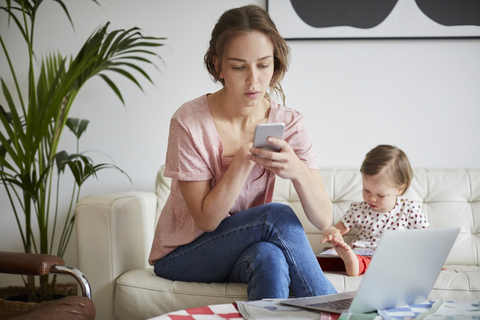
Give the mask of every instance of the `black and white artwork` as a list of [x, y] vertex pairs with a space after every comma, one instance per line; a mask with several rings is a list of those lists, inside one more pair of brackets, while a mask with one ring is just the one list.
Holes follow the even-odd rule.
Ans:
[[371, 38], [480, 38], [480, 0], [267, 0], [267, 9], [282, 36], [286, 39], [326, 39]]

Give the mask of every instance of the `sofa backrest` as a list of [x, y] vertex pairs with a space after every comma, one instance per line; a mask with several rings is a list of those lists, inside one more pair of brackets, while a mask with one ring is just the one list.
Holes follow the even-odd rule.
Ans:
[[[480, 169], [448, 169], [426, 168], [414, 168], [414, 177], [408, 192], [402, 197], [417, 202], [421, 206], [428, 219], [432, 228], [457, 226], [461, 227], [461, 231], [447, 260], [447, 264], [474, 265], [480, 265]], [[359, 167], [319, 167], [328, 194], [333, 204], [333, 224], [339, 221], [353, 201], [362, 201], [362, 181]], [[315, 228], [306, 218], [297, 194], [290, 180], [285, 180], [277, 177], [272, 201], [290, 205], [300, 218], [308, 237], [313, 250], [317, 252], [322, 250], [325, 245], [320, 244], [322, 237], [322, 232]], [[158, 200], [156, 222], [170, 190], [170, 178], [163, 177], [163, 166], [158, 172], [156, 189]], [[344, 238], [346, 242], [350, 242], [357, 230], [354, 230]]]

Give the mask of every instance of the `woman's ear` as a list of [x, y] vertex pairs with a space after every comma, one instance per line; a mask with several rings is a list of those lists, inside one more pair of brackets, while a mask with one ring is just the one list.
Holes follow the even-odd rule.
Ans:
[[215, 68], [216, 72], [219, 78], [221, 79], [225, 78], [223, 76], [223, 72], [222, 70], [220, 61], [218, 57], [216, 56], [213, 57], [213, 61]]

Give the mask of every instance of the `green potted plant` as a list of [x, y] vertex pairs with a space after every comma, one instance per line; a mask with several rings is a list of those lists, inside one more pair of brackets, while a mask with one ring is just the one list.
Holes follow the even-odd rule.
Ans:
[[[113, 72], [125, 76], [141, 89], [141, 85], [133, 75], [132, 70], [152, 82], [149, 76], [142, 66], [155, 65], [150, 58], [160, 57], [151, 49], [162, 45], [161, 38], [143, 36], [138, 28], [109, 31], [107, 23], [94, 31], [84, 44], [76, 56], [63, 56], [59, 54], [49, 54], [43, 60], [35, 53], [34, 46], [35, 24], [38, 10], [44, 0], [6, 0], [6, 4], [0, 8], [8, 14], [10, 25], [15, 25], [22, 34], [28, 54], [28, 74], [21, 77], [16, 73], [6, 45], [0, 34], [0, 44], [13, 79], [13, 89], [1, 78], [1, 90], [6, 103], [5, 107], [0, 106], [0, 120], [4, 129], [0, 130], [0, 180], [6, 191], [18, 225], [25, 253], [33, 253], [53, 254], [63, 257], [72, 232], [74, 223], [73, 206], [78, 200], [80, 189], [87, 179], [95, 176], [98, 171], [107, 168], [121, 169], [112, 164], [94, 164], [91, 158], [80, 152], [78, 142], [88, 124], [88, 120], [70, 119], [68, 116], [76, 96], [84, 84], [91, 78], [97, 75], [101, 77], [124, 104], [121, 92], [109, 75]], [[57, 226], [59, 214], [58, 201], [58, 191], [60, 187], [60, 176], [68, 170], [73, 174], [75, 181], [64, 227]], [[74, 154], [56, 150], [66, 125], [77, 137], [77, 148]], [[40, 280], [40, 299], [48, 298], [55, 281], [50, 285], [47, 278], [43, 276]], [[33, 276], [27, 278], [26, 285], [30, 301], [34, 301], [37, 296]], [[52, 0], [58, 3], [73, 26], [69, 12], [62, 0]], [[58, 248], [54, 248], [53, 244], [56, 233], [61, 233]], [[22, 88], [19, 82], [23, 79], [28, 79], [28, 88]], [[35, 237], [33, 230], [38, 230], [39, 237]], [[53, 228], [48, 227], [53, 220]], [[55, 177], [57, 182], [54, 187]]]

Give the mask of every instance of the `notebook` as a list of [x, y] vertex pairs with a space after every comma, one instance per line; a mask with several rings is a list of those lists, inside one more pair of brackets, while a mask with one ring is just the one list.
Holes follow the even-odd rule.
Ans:
[[365, 313], [410, 304], [423, 302], [427, 299], [460, 231], [460, 227], [446, 228], [397, 231], [388, 231], [384, 234], [359, 287], [358, 291], [354, 291], [322, 296], [281, 300], [282, 304], [335, 313], [349, 312], [356, 313]]

